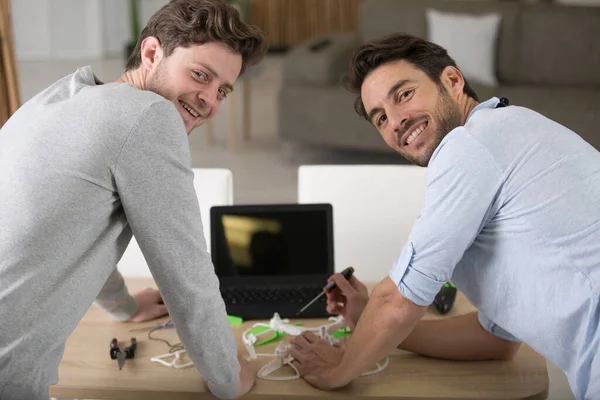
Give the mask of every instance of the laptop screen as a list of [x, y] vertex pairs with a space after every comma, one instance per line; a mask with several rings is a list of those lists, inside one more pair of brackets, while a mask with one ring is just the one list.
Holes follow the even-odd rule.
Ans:
[[286, 204], [276, 205], [215, 206], [211, 208], [211, 255], [217, 276], [221, 278], [239, 277], [250, 278], [318, 276], [328, 276], [333, 274], [333, 229], [332, 206], [328, 204]]

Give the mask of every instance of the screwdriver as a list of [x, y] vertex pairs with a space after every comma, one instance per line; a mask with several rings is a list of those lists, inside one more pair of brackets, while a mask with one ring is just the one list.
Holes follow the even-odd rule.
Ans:
[[[322, 292], [320, 293], [306, 305], [295, 315], [299, 315], [301, 313], [305, 310], [322, 296], [327, 293], [333, 290], [337, 287], [336, 282], [332, 280], [324, 287]], [[341, 273], [348, 281], [354, 272], [354, 268], [350, 266], [343, 270]]]

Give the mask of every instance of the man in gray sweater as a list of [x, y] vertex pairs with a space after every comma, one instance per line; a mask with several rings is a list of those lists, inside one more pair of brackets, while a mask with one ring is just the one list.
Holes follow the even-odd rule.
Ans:
[[116, 267], [133, 234], [143, 252], [181, 340], [212, 393], [223, 399], [244, 395], [254, 384], [255, 369], [237, 355], [237, 348], [205, 242], [195, 189], [187, 134], [216, 113], [223, 99], [232, 91], [234, 81], [245, 68], [260, 61], [266, 51], [266, 42], [261, 31], [240, 21], [237, 11], [220, 0], [171, 0], [149, 20], [120, 80], [102, 84], [88, 66], [64, 77], [23, 105], [0, 130], [0, 321], [0, 399], [49, 399], [48, 387], [56, 382], [66, 339], [94, 301], [117, 320], [145, 320], [167, 312], [158, 305], [159, 295], [147, 291], [131, 297]]

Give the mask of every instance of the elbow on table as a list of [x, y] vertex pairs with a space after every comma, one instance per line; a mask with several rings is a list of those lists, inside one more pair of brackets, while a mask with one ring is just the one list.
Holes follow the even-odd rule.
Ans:
[[515, 342], [507, 341], [502, 339], [498, 339], [499, 342], [493, 354], [493, 359], [505, 361], [512, 361], [515, 357], [519, 351], [521, 346], [521, 342]]
[[386, 324], [390, 327], [405, 323], [407, 321], [420, 319], [425, 314], [427, 307], [418, 305], [413, 302], [402, 295], [391, 279], [387, 277], [374, 288], [372, 295], [372, 299], [377, 299], [379, 308], [382, 314], [386, 315]]

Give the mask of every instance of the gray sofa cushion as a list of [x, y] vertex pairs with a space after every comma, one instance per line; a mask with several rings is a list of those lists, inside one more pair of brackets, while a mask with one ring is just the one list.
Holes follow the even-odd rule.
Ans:
[[[357, 49], [360, 43], [360, 39], [356, 34], [348, 33], [340, 33], [312, 38], [296, 46], [288, 52], [284, 60], [283, 73], [283, 81], [291, 83], [295, 85], [311, 85], [315, 86], [324, 85], [334, 85], [339, 84], [342, 76], [346, 71], [353, 52]], [[310, 46], [315, 43], [319, 42], [326, 38], [330, 40], [330, 44], [319, 50], [315, 51], [311, 51]]]
[[506, 83], [515, 84], [525, 84], [563, 86], [578, 86], [586, 88], [593, 86], [600, 88], [600, 7], [577, 7], [541, 4], [540, 5], [524, 7], [521, 19], [521, 31], [517, 56], [513, 61], [516, 67], [514, 76], [510, 76]]
[[364, 40], [371, 40], [393, 32], [403, 32], [427, 39], [427, 25], [425, 9], [431, 8], [441, 11], [459, 13], [465, 13], [477, 15], [497, 12], [502, 15], [497, 46], [497, 68], [496, 73], [500, 82], [513, 79], [516, 75], [514, 60], [518, 47], [518, 24], [520, 3], [514, 2], [498, 1], [440, 0], [365, 0], [362, 8], [360, 32], [361, 36]]
[[279, 126], [278, 124], [279, 134], [282, 139], [309, 144], [351, 149], [359, 149], [393, 153], [392, 149], [387, 146], [378, 131], [369, 123], [355, 113], [353, 107], [355, 96], [340, 87], [326, 87], [290, 86], [282, 86], [279, 95]]

